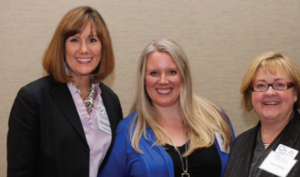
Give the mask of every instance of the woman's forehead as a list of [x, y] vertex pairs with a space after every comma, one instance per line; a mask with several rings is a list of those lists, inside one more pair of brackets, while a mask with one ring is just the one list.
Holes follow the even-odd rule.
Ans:
[[272, 64], [274, 65], [269, 65], [259, 66], [256, 72], [256, 75], [259, 70], [263, 72], [264, 74], [269, 72], [270, 73], [274, 75], [276, 75], [278, 73], [286, 74], [287, 73], [285, 68], [283, 66]]

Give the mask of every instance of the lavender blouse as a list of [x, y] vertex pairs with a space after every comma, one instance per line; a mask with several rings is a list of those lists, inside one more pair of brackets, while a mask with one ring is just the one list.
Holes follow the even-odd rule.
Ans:
[[[100, 114], [108, 119], [101, 95], [101, 90], [99, 87], [99, 83], [94, 83], [96, 84], [97, 94], [96, 98], [94, 101], [94, 106], [90, 115], [87, 112], [86, 108], [83, 103], [83, 99], [82, 99], [77, 91], [77, 88], [71, 83], [67, 83], [68, 87], [71, 93], [79, 115], [85, 134], [90, 150], [90, 157], [89, 177], [97, 177], [98, 171], [99, 168], [111, 143], [112, 138], [111, 134], [107, 133], [99, 128], [98, 123], [97, 116], [99, 117]], [[100, 112], [101, 109], [101, 114]]]

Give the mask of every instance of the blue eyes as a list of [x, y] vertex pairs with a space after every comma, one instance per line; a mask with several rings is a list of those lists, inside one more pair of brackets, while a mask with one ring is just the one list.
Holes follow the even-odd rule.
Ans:
[[152, 76], [159, 74], [156, 72], [150, 72], [150, 75], [154, 75]]
[[285, 83], [279, 83], [278, 82], [277, 87], [282, 87], [283, 88], [287, 87], [287, 84]]
[[176, 74], [178, 72], [174, 70], [173, 70], [168, 73], [172, 74]]
[[268, 86], [265, 84], [258, 84], [257, 83], [256, 88], [264, 88]]
[[[177, 71], [173, 70], [172, 70], [167, 73], [170, 75], [176, 75], [177, 73]], [[151, 74], [150, 75], [154, 76], [159, 75], [159, 72], [153, 71], [149, 73]]]
[[254, 87], [259, 88], [264, 88], [269, 87], [269, 85], [273, 86], [275, 88], [286, 88], [287, 87], [287, 83], [283, 82], [276, 82], [272, 84], [263, 83], [255, 84], [254, 83]]
[[269, 83], [261, 82], [263, 83], [259, 83], [253, 84], [251, 85], [250, 88], [252, 91], [261, 92], [268, 90], [268, 89], [270, 86], [275, 90], [279, 91], [286, 90], [294, 86], [294, 83], [292, 82], [279, 82]]

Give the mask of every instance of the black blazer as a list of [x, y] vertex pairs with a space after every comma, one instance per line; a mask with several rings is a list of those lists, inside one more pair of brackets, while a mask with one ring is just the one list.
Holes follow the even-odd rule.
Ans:
[[[223, 177], [248, 177], [253, 156], [256, 144], [257, 133], [260, 126], [261, 127], [260, 121], [257, 126], [248, 130], [237, 137], [233, 145], [230, 150], [230, 157]], [[280, 139], [271, 150], [275, 151], [280, 143], [297, 150], [300, 151], [300, 115], [297, 109], [295, 107], [294, 112], [294, 116], [292, 120], [288, 123], [281, 133], [282, 134]], [[300, 156], [299, 152], [295, 158], [298, 161], [286, 177], [299, 177], [300, 171]], [[277, 177], [277, 176], [263, 170], [256, 177]], [[267, 157], [266, 155], [261, 158]]]
[[[46, 76], [21, 88], [12, 107], [9, 119], [9, 128], [7, 140], [7, 162], [8, 160], [7, 173], [8, 177], [16, 176], [61, 177], [89, 177], [89, 148], [79, 116], [67, 84], [56, 82], [51, 76]], [[100, 168], [100, 170], [107, 160], [113, 144], [117, 124], [123, 117], [120, 102], [117, 96], [112, 90], [100, 82], [101, 94], [110, 122], [112, 133], [112, 142]]]

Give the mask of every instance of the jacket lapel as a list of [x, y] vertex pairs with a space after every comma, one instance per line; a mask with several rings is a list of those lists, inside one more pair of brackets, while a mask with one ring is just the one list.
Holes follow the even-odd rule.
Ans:
[[107, 93], [106, 94], [107, 90], [103, 88], [103, 83], [100, 82], [101, 95], [103, 102], [104, 105], [107, 113], [111, 128], [112, 136], [114, 137], [116, 130], [116, 126], [112, 126], [118, 123], [115, 122], [117, 119], [113, 117], [116, 117], [114, 107], [111, 105], [114, 105], [111, 100], [110, 95], [111, 94]]
[[66, 117], [82, 138], [86, 143], [87, 145], [87, 142], [82, 125], [75, 105], [71, 94], [66, 84], [59, 83], [57, 87], [54, 88], [51, 92], [52, 95], [55, 101], [59, 107]]
[[[282, 133], [283, 133], [282, 136], [279, 141], [273, 148], [274, 152], [276, 150], [279, 144], [282, 144], [291, 148], [294, 148], [300, 133], [300, 116], [297, 109], [294, 109], [294, 116], [293, 118], [284, 129]], [[274, 177], [277, 175], [274, 175], [262, 170], [260, 177]], [[297, 149], [296, 147], [295, 149]]]
[[[293, 148], [299, 136], [300, 128], [300, 116], [297, 109], [294, 109], [294, 116], [293, 118], [289, 123], [284, 129], [283, 135], [282, 136], [278, 144], [284, 144], [286, 146]], [[276, 146], [274, 150], [278, 147]]]
[[254, 129], [249, 135], [247, 139], [248, 139], [247, 143], [244, 147], [246, 148], [239, 150], [241, 151], [245, 151], [242, 153], [240, 153], [240, 158], [239, 156], [240, 161], [240, 165], [239, 166], [244, 168], [242, 170], [238, 170], [240, 174], [235, 175], [238, 176], [248, 176], [250, 168], [251, 162], [252, 162], [253, 154], [255, 147], [257, 133], [258, 129], [260, 126], [260, 121], [257, 126]]

